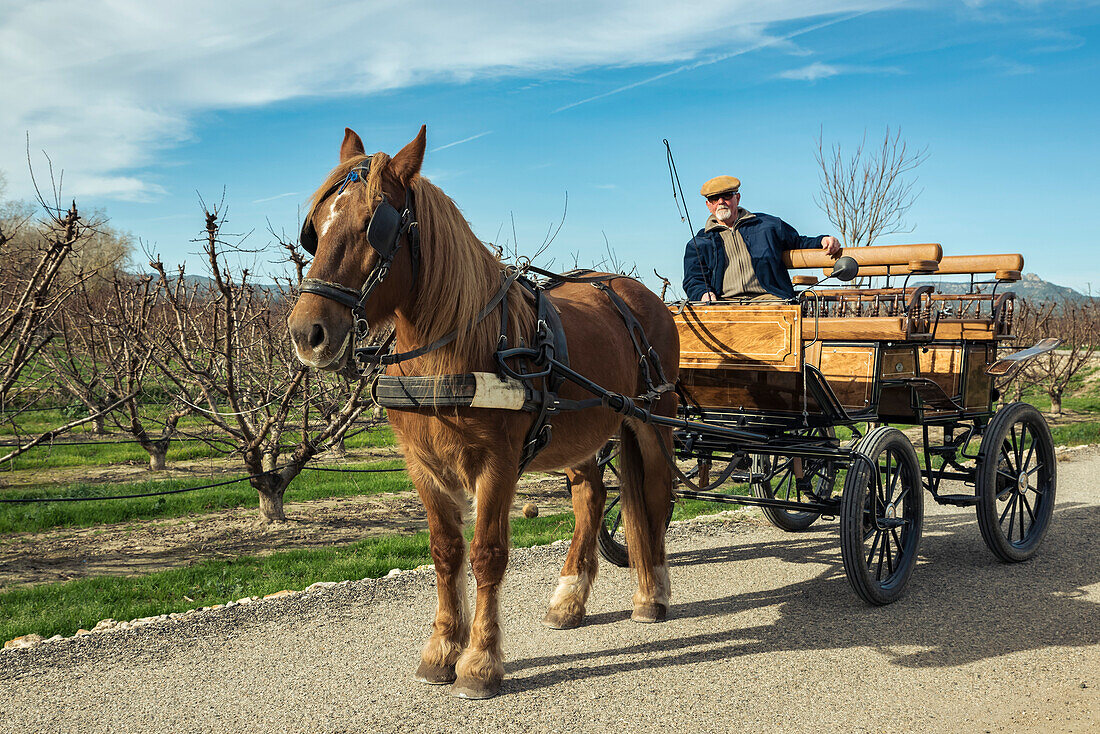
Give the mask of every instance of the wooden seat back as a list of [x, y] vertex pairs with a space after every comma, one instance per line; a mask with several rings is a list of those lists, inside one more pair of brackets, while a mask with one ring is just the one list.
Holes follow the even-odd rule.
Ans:
[[[990, 255], [973, 255], [945, 256], [940, 259], [937, 268], [930, 270], [925, 267], [914, 267], [915, 263], [908, 263], [892, 265], [869, 265], [865, 267], [861, 264], [858, 276], [876, 276], [920, 274], [951, 275], [967, 275], [994, 274], [997, 280], [1016, 281], [1020, 279], [1024, 263], [1022, 254], [992, 254]], [[831, 267], [823, 267], [825, 275], [831, 274]]]
[[892, 245], [842, 248], [836, 257], [830, 256], [824, 250], [814, 249], [791, 250], [783, 252], [783, 260], [788, 269], [827, 268], [827, 272], [831, 272], [831, 266], [840, 256], [848, 256], [854, 258], [860, 266], [862, 276], [864, 266], [904, 266], [915, 261], [932, 261], [939, 262], [943, 256], [941, 244]]

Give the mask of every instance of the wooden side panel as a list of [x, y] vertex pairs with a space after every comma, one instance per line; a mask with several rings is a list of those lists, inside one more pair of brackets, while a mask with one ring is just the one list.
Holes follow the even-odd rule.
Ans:
[[875, 367], [876, 345], [844, 345], [818, 344], [807, 351], [807, 362], [818, 368], [844, 408], [850, 412], [855, 412], [867, 409], [873, 400], [876, 376]]
[[995, 329], [994, 322], [990, 319], [942, 319], [936, 324], [934, 337], [938, 340], [969, 340], [974, 341], [991, 340], [995, 339]]
[[970, 410], [984, 410], [990, 408], [992, 381], [992, 377], [986, 373], [987, 366], [995, 361], [997, 347], [993, 344], [979, 344], [966, 346], [966, 384], [964, 400], [964, 407]]
[[937, 345], [933, 344], [918, 351], [921, 376], [931, 379], [939, 385], [947, 395], [953, 397], [960, 394], [961, 384], [963, 355], [961, 346]]
[[884, 379], [914, 377], [917, 373], [916, 347], [891, 347], [883, 350], [883, 354], [881, 370], [881, 375]]
[[[796, 372], [769, 370], [751, 371], [736, 369], [682, 368], [680, 374], [681, 383], [689, 396], [704, 408], [722, 408], [753, 411], [802, 411], [801, 394], [802, 384], [800, 374]], [[815, 404], [810, 406], [811, 411], [815, 409]]]
[[681, 368], [736, 370], [740, 369], [796, 372], [800, 370], [801, 351], [800, 306], [785, 304], [689, 304], [675, 319], [680, 336], [681, 356]]
[[907, 337], [907, 329], [906, 320], [901, 317], [880, 317], [862, 316], [860, 317], [834, 317], [816, 318], [808, 317], [802, 320], [802, 338], [808, 341], [816, 338], [827, 341], [904, 341]]

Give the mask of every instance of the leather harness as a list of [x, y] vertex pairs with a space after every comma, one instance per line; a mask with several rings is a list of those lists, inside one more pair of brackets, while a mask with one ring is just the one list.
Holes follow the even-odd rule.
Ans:
[[[560, 412], [581, 410], [603, 405], [623, 414], [648, 418], [650, 409], [663, 393], [676, 388], [666, 379], [658, 356], [633, 312], [607, 284], [622, 275], [591, 274], [591, 270], [577, 270], [559, 275], [527, 264], [503, 270], [501, 286], [474, 320], [477, 324], [499, 306], [501, 310], [500, 336], [494, 356], [498, 372], [494, 375], [475, 373], [456, 375], [407, 376], [383, 374], [386, 366], [419, 357], [455, 341], [457, 329], [431, 343], [406, 352], [392, 354], [393, 334], [380, 346], [354, 349], [355, 365], [360, 376], [373, 380], [369, 392], [378, 406], [400, 410], [480, 407], [529, 411], [537, 414], [525, 437], [519, 465], [520, 474], [551, 439], [550, 417]], [[565, 283], [589, 283], [603, 292], [622, 317], [635, 349], [646, 392], [633, 398], [607, 391], [570, 368], [567, 342], [558, 312], [547, 292]], [[327, 298], [350, 308], [355, 319], [357, 340], [366, 338], [368, 326], [363, 315], [363, 303], [386, 277], [404, 236], [409, 245], [415, 280], [419, 270], [419, 235], [411, 193], [407, 188], [404, 212], [398, 212], [383, 196], [367, 226], [367, 240], [379, 257], [359, 291], [338, 283], [310, 278], [302, 279], [298, 291]], [[507, 334], [509, 314], [506, 295], [514, 283], [525, 289], [534, 303], [537, 320], [532, 344], [509, 345]], [[367, 179], [370, 157], [327, 191], [318, 201], [340, 192], [351, 182]], [[557, 395], [566, 379], [596, 396], [582, 400], [566, 400]], [[304, 222], [300, 242], [311, 255], [316, 253], [317, 237], [311, 217]], [[545, 276], [541, 282], [528, 277], [527, 272]], [[541, 389], [533, 386], [540, 379]]]

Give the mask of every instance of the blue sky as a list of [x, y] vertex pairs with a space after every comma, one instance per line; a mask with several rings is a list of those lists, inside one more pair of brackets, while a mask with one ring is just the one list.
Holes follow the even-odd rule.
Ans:
[[587, 265], [606, 257], [607, 247], [646, 276], [656, 269], [678, 284], [687, 227], [676, 213], [661, 140], [670, 140], [696, 227], [706, 218], [697, 186], [711, 176], [727, 173], [743, 179], [743, 206], [781, 216], [805, 234], [831, 233], [831, 225], [812, 200], [819, 188], [814, 139], [850, 146], [898, 126], [911, 146], [928, 148], [929, 158], [915, 173], [922, 193], [907, 218], [914, 231], [885, 238], [879, 243], [941, 242], [946, 254], [1023, 252], [1028, 270], [1061, 284], [1100, 292], [1098, 245], [1100, 182], [1100, 2], [738, 0], [682, 3], [516, 2], [192, 2], [175, 9], [148, 2], [52, 0], [27, 4], [0, 0], [0, 161], [9, 197], [28, 197], [25, 137], [41, 170], [43, 149], [65, 173], [66, 191], [84, 207], [103, 207], [116, 227], [132, 232], [169, 262], [202, 269], [192, 240], [203, 226], [196, 193], [215, 201], [226, 188], [231, 232], [253, 231], [252, 247], [268, 244], [267, 224], [294, 232], [302, 202], [334, 164], [345, 125], [357, 130], [369, 150], [395, 151], [428, 124], [425, 174], [454, 198], [480, 237], [532, 254], [569, 205], [564, 225], [540, 263]]

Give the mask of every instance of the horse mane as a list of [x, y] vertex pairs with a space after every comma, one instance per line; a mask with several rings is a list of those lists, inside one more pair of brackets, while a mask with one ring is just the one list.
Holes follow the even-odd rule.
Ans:
[[[475, 324], [476, 317], [500, 288], [505, 266], [473, 232], [459, 209], [450, 197], [424, 177], [416, 176], [411, 182], [421, 241], [421, 258], [416, 300], [410, 318], [424, 341], [428, 343], [456, 329], [459, 337], [450, 345], [426, 356], [428, 373], [441, 374], [469, 371], [495, 351], [500, 334], [500, 309], [496, 309], [480, 323]], [[509, 315], [508, 335], [510, 346], [517, 346], [521, 337], [526, 336], [524, 327], [533, 324], [534, 310], [521, 287], [514, 283], [507, 294]]]

